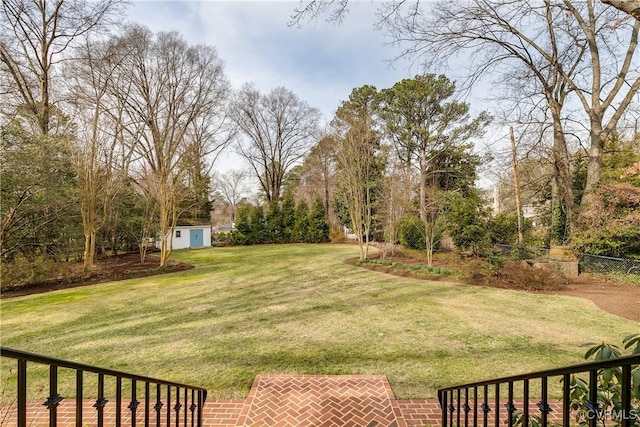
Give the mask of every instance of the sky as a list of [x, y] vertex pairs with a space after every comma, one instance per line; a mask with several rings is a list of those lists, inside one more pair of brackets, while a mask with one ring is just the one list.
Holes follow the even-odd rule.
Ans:
[[[412, 77], [421, 71], [404, 60], [391, 65], [389, 60], [396, 56], [398, 48], [390, 45], [381, 32], [374, 30], [376, 4], [372, 2], [354, 2], [346, 21], [341, 25], [326, 22], [322, 19], [299, 27], [292, 27], [288, 25], [298, 1], [205, 1], [175, 0], [171, 1], [135, 0], [127, 11], [129, 21], [145, 25], [155, 32], [178, 30], [190, 44], [204, 44], [215, 47], [224, 64], [225, 74], [234, 89], [239, 89], [244, 83], [253, 82], [263, 94], [279, 86], [286, 87], [311, 106], [320, 110], [323, 116], [323, 122], [329, 122], [341, 101], [346, 100], [353, 88], [368, 84], [373, 85], [380, 89], [389, 87], [399, 80]], [[216, 162], [215, 169], [221, 171], [242, 168], [242, 161], [228, 149]]]
[[389, 87], [401, 79], [412, 77], [421, 70], [411, 66], [405, 61], [390, 65], [388, 61], [397, 54], [398, 49], [390, 46], [382, 33], [373, 29], [376, 2], [354, 2], [346, 21], [341, 25], [326, 22], [322, 19], [299, 27], [287, 26], [298, 1], [160, 1], [136, 0], [128, 10], [129, 20], [148, 26], [153, 31], [178, 30], [191, 44], [206, 44], [216, 48], [219, 56], [224, 62], [226, 75], [235, 89], [239, 88], [243, 83], [252, 82], [264, 93], [276, 87], [284, 86], [321, 111], [328, 122], [341, 101], [346, 99], [353, 88], [368, 84], [381, 88]]
[[[347, 99], [352, 89], [367, 84], [380, 89], [391, 87], [396, 82], [426, 72], [420, 66], [405, 59], [391, 62], [401, 51], [401, 47], [392, 45], [384, 33], [374, 28], [377, 1], [351, 1], [348, 15], [341, 25], [326, 22], [322, 17], [310, 23], [292, 27], [288, 25], [295, 8], [299, 4], [297, 0], [209, 1], [176, 0], [168, 1], [146, 0], [134, 0], [128, 11], [128, 20], [147, 26], [154, 32], [178, 30], [190, 44], [205, 44], [215, 47], [224, 64], [225, 74], [234, 89], [239, 89], [244, 83], [253, 82], [261, 92], [266, 93], [279, 86], [284, 86], [310, 105], [321, 110], [324, 122], [328, 123], [341, 102]], [[214, 169], [221, 172], [244, 167], [241, 158], [228, 149], [216, 162]], [[472, 112], [487, 107], [472, 97], [464, 99], [470, 103]], [[455, 80], [461, 77], [447, 72], [448, 77]]]

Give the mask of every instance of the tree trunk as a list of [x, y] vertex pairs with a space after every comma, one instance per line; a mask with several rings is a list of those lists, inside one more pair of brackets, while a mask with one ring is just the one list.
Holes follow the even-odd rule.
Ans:
[[91, 238], [90, 234], [84, 234], [85, 240], [83, 256], [83, 277], [87, 277], [91, 270], [92, 265], [90, 260], [91, 244]]
[[559, 202], [566, 215], [568, 224], [569, 234], [573, 234], [575, 222], [574, 192], [573, 191], [571, 171], [566, 141], [561, 122], [560, 113], [560, 108], [554, 104], [551, 109], [554, 124], [553, 141], [553, 155], [555, 179], [557, 183], [558, 187]]
[[596, 118], [591, 118], [590, 146], [588, 151], [589, 157], [587, 167], [587, 176], [583, 195], [580, 206], [580, 215], [579, 220], [583, 220], [584, 216], [589, 210], [593, 202], [596, 190], [600, 182], [602, 170], [602, 158], [606, 136], [601, 125], [601, 121]]

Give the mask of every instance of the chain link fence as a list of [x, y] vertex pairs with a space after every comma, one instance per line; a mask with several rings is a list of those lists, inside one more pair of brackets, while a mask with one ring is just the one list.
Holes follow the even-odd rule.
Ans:
[[583, 254], [580, 258], [579, 263], [580, 272], [587, 272], [604, 274], [608, 273], [631, 274], [640, 275], [640, 260], [626, 259], [617, 258], [587, 254]]
[[[640, 275], [640, 260], [618, 258], [588, 254], [582, 254], [579, 259], [579, 271], [584, 272], [604, 274], [612, 273]], [[503, 256], [521, 260], [525, 259], [544, 258], [549, 255], [549, 248], [537, 248], [527, 247], [521, 248], [510, 245], [500, 244], [495, 246], [496, 252]]]

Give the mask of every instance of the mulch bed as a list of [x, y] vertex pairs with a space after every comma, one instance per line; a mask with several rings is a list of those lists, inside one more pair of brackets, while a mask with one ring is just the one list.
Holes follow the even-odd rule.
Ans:
[[[566, 278], [566, 284], [553, 289], [527, 289], [516, 285], [500, 276], [491, 280], [483, 279], [462, 279], [443, 276], [427, 277], [415, 274], [410, 270], [372, 264], [358, 264], [358, 259], [354, 258], [344, 261], [347, 263], [380, 272], [403, 277], [411, 277], [423, 280], [445, 281], [470, 285], [501, 288], [541, 294], [564, 295], [588, 299], [602, 310], [615, 315], [640, 322], [640, 286], [619, 282], [607, 281], [600, 277], [584, 274], [576, 278]], [[408, 264], [416, 264], [422, 261], [401, 255], [392, 259]], [[442, 266], [437, 261], [433, 263], [437, 266]], [[459, 273], [459, 268], [453, 268]], [[517, 264], [511, 268], [517, 268]], [[536, 277], [536, 282], [540, 279]]]
[[31, 284], [14, 289], [1, 291], [1, 298], [10, 298], [20, 296], [43, 293], [51, 291], [90, 285], [106, 282], [153, 276], [187, 270], [193, 268], [193, 265], [170, 260], [168, 266], [159, 267], [159, 258], [148, 254], [144, 263], [140, 263], [140, 256], [137, 252], [115, 256], [111, 256], [96, 260], [94, 269], [90, 277], [83, 278], [79, 277], [61, 280], [54, 280]]

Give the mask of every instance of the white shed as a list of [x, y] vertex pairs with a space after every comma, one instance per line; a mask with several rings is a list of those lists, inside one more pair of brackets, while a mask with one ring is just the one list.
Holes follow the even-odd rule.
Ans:
[[[209, 225], [177, 225], [173, 234], [172, 249], [201, 248], [211, 246], [211, 229]], [[160, 249], [161, 243], [160, 239], [156, 239], [156, 247]]]

